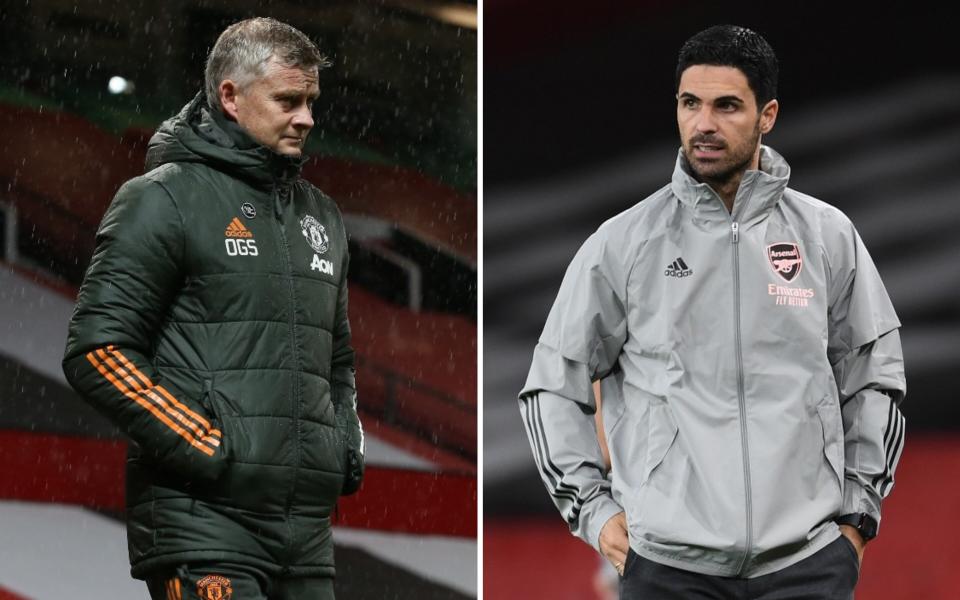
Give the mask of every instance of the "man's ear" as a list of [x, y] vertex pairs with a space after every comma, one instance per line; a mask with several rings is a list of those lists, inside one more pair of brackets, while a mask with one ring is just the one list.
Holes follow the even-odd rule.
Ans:
[[237, 121], [238, 108], [237, 105], [237, 100], [239, 89], [236, 83], [229, 79], [221, 81], [218, 89], [220, 104], [225, 112], [232, 120]]
[[768, 134], [773, 128], [777, 118], [779, 107], [779, 102], [775, 99], [768, 101], [761, 111], [760, 118], [760, 130], [762, 134]]

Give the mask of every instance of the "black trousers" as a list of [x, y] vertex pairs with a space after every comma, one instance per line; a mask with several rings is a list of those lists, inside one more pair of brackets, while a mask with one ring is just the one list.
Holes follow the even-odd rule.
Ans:
[[638, 556], [631, 550], [628, 554], [620, 584], [620, 600], [853, 600], [853, 592], [859, 577], [859, 559], [851, 542], [841, 535], [838, 539], [811, 556], [777, 572], [749, 579], [705, 575], [660, 564]]
[[191, 563], [147, 578], [146, 582], [152, 600], [334, 600], [333, 577], [311, 577], [285, 578], [271, 577], [258, 568], [244, 565], [221, 563]]

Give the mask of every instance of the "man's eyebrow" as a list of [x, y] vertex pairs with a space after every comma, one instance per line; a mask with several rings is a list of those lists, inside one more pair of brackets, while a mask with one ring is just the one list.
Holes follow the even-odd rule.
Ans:
[[[303, 90], [292, 88], [288, 89], [281, 89], [273, 92], [273, 97], [279, 99], [294, 99], [299, 98], [304, 95]], [[319, 92], [311, 92], [306, 94], [307, 101], [316, 101], [319, 97]]]
[[713, 103], [716, 104], [725, 102], [729, 103], [744, 104], [744, 100], [738, 96], [734, 95], [728, 95], [726, 96], [722, 96], [714, 99]]
[[[744, 100], [738, 96], [734, 95], [727, 95], [718, 97], [712, 100], [712, 104], [726, 103], [745, 104]], [[698, 101], [703, 101], [699, 97], [689, 92], [681, 92], [678, 98], [684, 100], [688, 99]]]

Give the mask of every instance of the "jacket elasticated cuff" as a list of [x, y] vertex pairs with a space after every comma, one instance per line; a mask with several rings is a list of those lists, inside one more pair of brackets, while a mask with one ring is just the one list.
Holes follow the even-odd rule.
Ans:
[[880, 500], [877, 496], [875, 491], [870, 487], [861, 485], [856, 481], [848, 478], [845, 483], [843, 503], [840, 515], [859, 513], [866, 513], [876, 520], [879, 525], [881, 518], [881, 511]]
[[600, 552], [599, 536], [603, 527], [609, 519], [619, 513], [624, 511], [623, 507], [617, 504], [610, 495], [602, 494], [592, 499], [583, 505], [580, 515], [584, 540]]

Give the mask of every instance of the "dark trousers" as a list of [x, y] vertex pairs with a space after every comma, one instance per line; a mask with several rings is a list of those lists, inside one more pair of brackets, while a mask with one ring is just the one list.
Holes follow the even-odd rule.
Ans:
[[334, 600], [333, 577], [309, 577], [287, 578], [271, 577], [259, 569], [245, 565], [216, 563], [193, 563], [147, 578], [146, 582], [152, 600]]
[[811, 556], [777, 572], [749, 579], [705, 575], [660, 564], [638, 556], [631, 550], [628, 554], [620, 584], [620, 600], [853, 600], [853, 592], [859, 577], [859, 561], [852, 543], [842, 536]]

